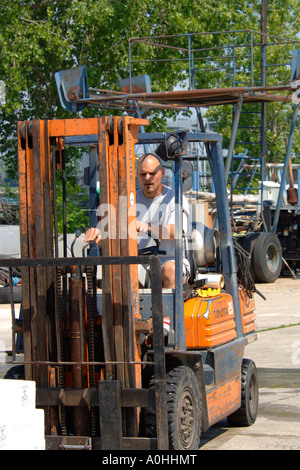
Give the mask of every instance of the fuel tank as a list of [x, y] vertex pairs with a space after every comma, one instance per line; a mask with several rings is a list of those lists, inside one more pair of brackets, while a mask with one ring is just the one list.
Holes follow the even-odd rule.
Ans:
[[187, 349], [198, 349], [209, 348], [226, 343], [236, 338], [235, 319], [232, 296], [227, 293], [221, 293], [215, 296], [207, 298], [203, 298], [199, 296], [187, 300], [184, 304], [185, 327], [186, 333], [186, 345]]
[[[218, 291], [218, 293], [209, 297], [205, 297], [197, 296], [187, 300], [184, 304], [185, 328], [186, 332], [186, 345], [187, 349], [203, 349], [221, 345], [226, 343], [236, 338], [235, 321], [235, 316], [232, 297], [230, 294]], [[256, 327], [255, 303], [253, 297], [249, 297], [245, 289], [239, 287], [239, 297], [242, 320], [243, 331], [244, 335], [255, 332]]]

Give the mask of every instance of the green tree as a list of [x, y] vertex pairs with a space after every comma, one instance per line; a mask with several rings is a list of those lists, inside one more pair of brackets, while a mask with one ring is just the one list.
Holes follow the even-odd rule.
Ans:
[[[245, 29], [260, 30], [260, 15], [261, 1], [231, 0], [174, 0], [170, 3], [163, 0], [17, 0], [1, 0], [0, 19], [0, 79], [6, 83], [6, 105], [0, 108], [0, 154], [12, 176], [16, 174], [17, 164], [15, 139], [17, 121], [31, 119], [46, 119], [72, 117], [60, 106], [54, 76], [56, 71], [83, 64], [87, 66], [90, 86], [118, 90], [118, 79], [128, 77], [129, 56], [128, 51], [128, 40], [134, 37], [161, 36]], [[187, 77], [187, 61], [166, 61], [170, 56], [170, 50], [147, 45], [141, 49], [135, 44], [133, 74], [149, 73], [153, 91], [170, 90], [181, 81], [183, 83]], [[294, 39], [299, 32], [298, 0], [268, 0], [268, 33]], [[194, 43], [194, 48], [219, 47], [235, 40], [233, 35], [214, 35], [198, 36]], [[218, 119], [220, 129], [224, 134], [224, 146], [228, 143], [231, 125], [231, 108], [218, 108], [210, 110], [214, 118]], [[205, 87], [224, 86], [224, 78], [233, 78], [218, 74], [203, 73], [194, 86]], [[162, 122], [165, 113], [154, 113], [151, 117], [152, 127]], [[186, 35], [176, 38], [178, 47], [186, 47], [187, 41]], [[82, 116], [97, 115], [106, 111], [85, 109]], [[182, 58], [182, 52], [173, 50], [175, 58]], [[171, 39], [165, 38], [164, 43], [172, 43]], [[153, 62], [144, 61], [152, 58]], [[259, 62], [258, 56], [254, 59]]]

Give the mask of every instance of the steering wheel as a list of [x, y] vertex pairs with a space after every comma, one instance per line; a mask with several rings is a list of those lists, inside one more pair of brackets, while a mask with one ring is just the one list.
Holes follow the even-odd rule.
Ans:
[[[148, 231], [147, 235], [155, 242], [156, 246], [152, 246], [148, 247], [138, 250], [138, 255], [143, 255], [145, 256], [154, 254], [155, 255], [166, 255], [166, 250], [161, 250], [159, 249], [160, 243], [160, 241], [152, 236], [150, 231]], [[75, 231], [75, 236], [73, 241], [71, 245], [71, 251], [72, 257], [75, 257], [74, 248], [75, 244], [77, 240], [80, 236], [81, 234], [80, 230]], [[83, 257], [85, 257], [85, 249], [92, 244], [90, 242], [85, 245], [84, 246], [82, 250], [83, 254]]]

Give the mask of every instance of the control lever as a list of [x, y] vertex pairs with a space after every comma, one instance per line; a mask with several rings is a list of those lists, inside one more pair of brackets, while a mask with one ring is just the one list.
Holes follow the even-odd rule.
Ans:
[[153, 237], [150, 231], [147, 232], [148, 237], [152, 239], [156, 244], [156, 247], [154, 246], [147, 247], [142, 249], [138, 250], [138, 255], [143, 255], [145, 256], [153, 254], [156, 255], [165, 255], [167, 254], [166, 250], [161, 250], [159, 249], [160, 245], [160, 240]]
[[[71, 245], [71, 253], [73, 258], [75, 257], [74, 248], [75, 244], [77, 240], [81, 235], [81, 231], [80, 230], [76, 230], [75, 235], [75, 237]], [[82, 256], [85, 257], [85, 249], [93, 243], [94, 242], [88, 242], [87, 244], [83, 246], [82, 251]]]

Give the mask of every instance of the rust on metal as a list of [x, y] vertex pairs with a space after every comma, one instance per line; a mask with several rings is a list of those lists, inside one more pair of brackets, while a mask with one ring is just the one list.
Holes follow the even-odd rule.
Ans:
[[[167, 106], [174, 110], [186, 107], [204, 107], [237, 103], [243, 95], [244, 103], [278, 102], [289, 103], [293, 100], [291, 94], [277, 94], [280, 93], [290, 93], [296, 89], [291, 85], [279, 85], [277, 86], [253, 87], [232, 87], [203, 89], [181, 90], [158, 92], [141, 93], [123, 94], [122, 99], [123, 105], [126, 105], [127, 101], [133, 100], [137, 100], [143, 105], [147, 105], [157, 107], [162, 107]], [[83, 103], [105, 104], [117, 104], [120, 100], [120, 96], [114, 94], [94, 96], [89, 100], [79, 100]]]
[[[123, 389], [141, 389], [142, 364], [140, 346], [140, 335], [148, 329], [146, 323], [140, 324], [138, 272], [137, 265], [110, 263], [103, 264], [102, 315], [94, 315], [96, 299], [92, 265], [79, 266], [75, 260], [65, 265], [58, 263], [57, 228], [56, 191], [56, 172], [60, 169], [65, 172], [65, 137], [98, 135], [99, 177], [101, 189], [101, 203], [109, 207], [107, 233], [103, 238], [102, 249], [102, 260], [133, 259], [137, 256], [137, 239], [128, 236], [128, 227], [136, 222], [135, 201], [135, 163], [134, 146], [138, 139], [139, 126], [146, 125], [149, 121], [126, 116], [47, 121], [36, 120], [18, 123], [18, 142], [21, 239], [21, 258], [29, 263], [22, 266], [23, 303], [24, 362], [26, 373], [26, 379], [35, 380], [39, 390], [59, 390], [58, 397], [59, 406], [45, 405], [46, 435], [53, 436], [58, 434], [67, 435], [69, 422], [73, 422], [71, 431], [74, 436], [91, 435], [96, 436], [96, 417], [94, 408], [89, 409], [82, 397], [81, 405], [68, 412], [66, 406], [65, 389], [84, 390], [97, 387], [99, 380], [113, 380], [118, 382]], [[127, 437], [138, 438], [140, 408], [134, 405], [121, 415], [121, 426]], [[100, 331], [103, 344], [103, 354], [98, 352]], [[48, 262], [39, 263], [40, 259]]]
[[223, 418], [227, 417], [229, 413], [231, 413], [239, 408], [241, 404], [241, 376], [239, 375], [234, 378], [223, 385], [216, 387], [210, 391], [207, 395], [207, 406], [208, 412], [209, 426], [211, 426]]

